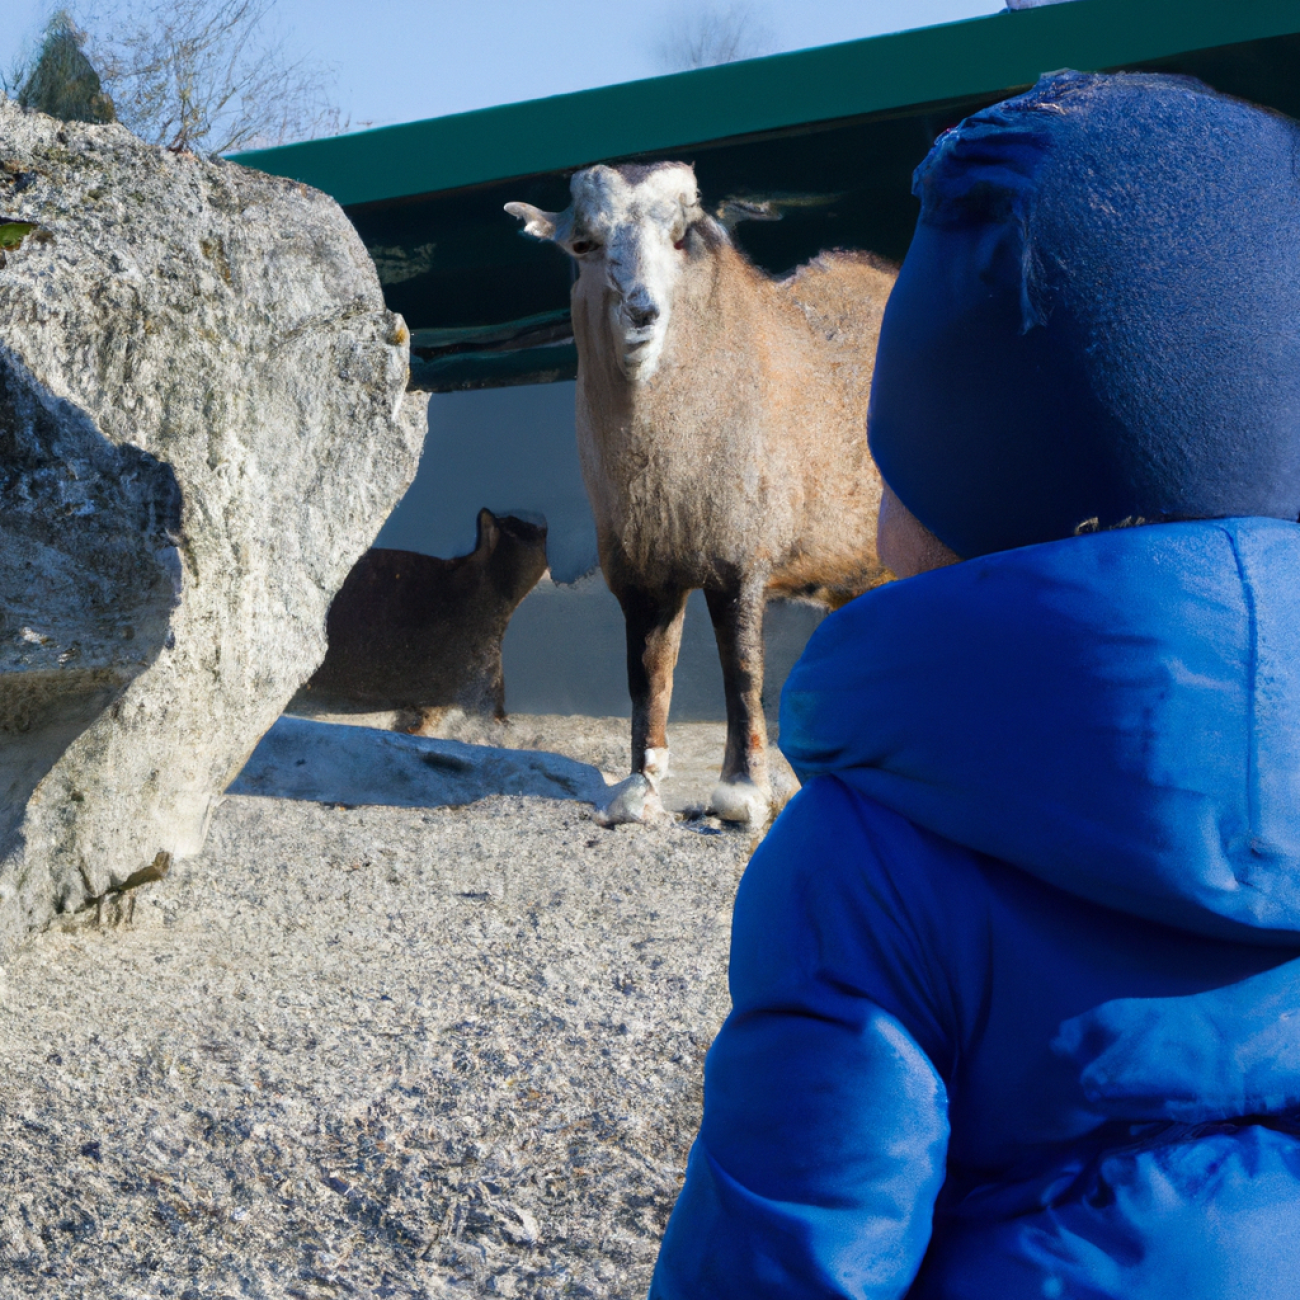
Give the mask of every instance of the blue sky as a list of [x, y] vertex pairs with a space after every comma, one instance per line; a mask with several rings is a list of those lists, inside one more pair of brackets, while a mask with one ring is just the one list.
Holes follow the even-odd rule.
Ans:
[[[355, 127], [413, 120], [650, 76], [660, 71], [655, 52], [666, 28], [684, 9], [688, 0], [566, 0], [551, 5], [530, 0], [370, 0], [278, 0], [277, 17], [293, 49], [335, 67], [337, 100]], [[1003, 0], [754, 0], [750, 7], [756, 20], [771, 31], [775, 50], [795, 49], [993, 13], [1003, 8]], [[5, 20], [0, 27], [0, 67], [7, 67], [55, 5], [46, 0], [4, 0]], [[82, 15], [95, 13], [93, 0], [80, 5]]]

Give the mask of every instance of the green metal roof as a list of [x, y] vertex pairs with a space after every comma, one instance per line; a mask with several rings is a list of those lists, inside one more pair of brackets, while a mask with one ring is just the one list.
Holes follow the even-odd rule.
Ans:
[[345, 206], [376, 260], [390, 305], [405, 315], [414, 335], [415, 377], [421, 386], [462, 387], [572, 376], [572, 347], [558, 340], [571, 276], [563, 254], [519, 238], [516, 223], [500, 209], [511, 198], [554, 209], [567, 204], [567, 173], [593, 162], [668, 157], [694, 163], [708, 207], [736, 197], [771, 200], [783, 220], [741, 224], [736, 239], [759, 265], [782, 272], [827, 246], [862, 247], [901, 258], [916, 216], [909, 175], [942, 128], [1060, 67], [1188, 72], [1217, 87], [1300, 117], [1300, 0], [1078, 0], [1074, 3], [982, 18], [240, 155], [238, 162], [318, 186]]
[[1300, 3], [1292, 0], [1082, 0], [1075, 4], [997, 15], [472, 112], [243, 154], [241, 163], [306, 182], [329, 193], [345, 206], [469, 186], [497, 179], [580, 167], [600, 160], [679, 148], [683, 144], [747, 135], [992, 92], [1033, 82], [1041, 72], [1065, 66], [1090, 69], [1116, 67], [1194, 50], [1261, 39], [1300, 31]]

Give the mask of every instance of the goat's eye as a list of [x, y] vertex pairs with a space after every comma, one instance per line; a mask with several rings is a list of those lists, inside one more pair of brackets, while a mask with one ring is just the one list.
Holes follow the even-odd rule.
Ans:
[[575, 255], [582, 256], [595, 250], [597, 246], [594, 241], [586, 240], [578, 240], [571, 243], [571, 250]]
[[679, 251], [684, 250], [686, 243], [686, 237], [685, 236], [675, 241], [674, 241], [673, 247]]

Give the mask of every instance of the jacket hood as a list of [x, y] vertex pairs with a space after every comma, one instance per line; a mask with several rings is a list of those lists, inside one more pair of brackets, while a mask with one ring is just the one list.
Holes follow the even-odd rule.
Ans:
[[1251, 518], [1139, 526], [992, 554], [874, 590], [825, 620], [789, 678], [782, 697], [780, 746], [802, 779], [829, 773], [923, 827], [1089, 900], [1201, 934], [1295, 947], [1300, 918], [1300, 525]]

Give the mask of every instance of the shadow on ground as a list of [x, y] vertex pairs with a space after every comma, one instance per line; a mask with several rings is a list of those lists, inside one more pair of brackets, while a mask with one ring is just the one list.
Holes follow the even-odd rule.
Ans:
[[282, 716], [264, 737], [227, 793], [358, 806], [429, 807], [465, 805], [493, 795], [517, 795], [599, 802], [607, 785], [598, 768], [557, 753], [465, 743], [457, 740], [428, 738], [372, 728]]

